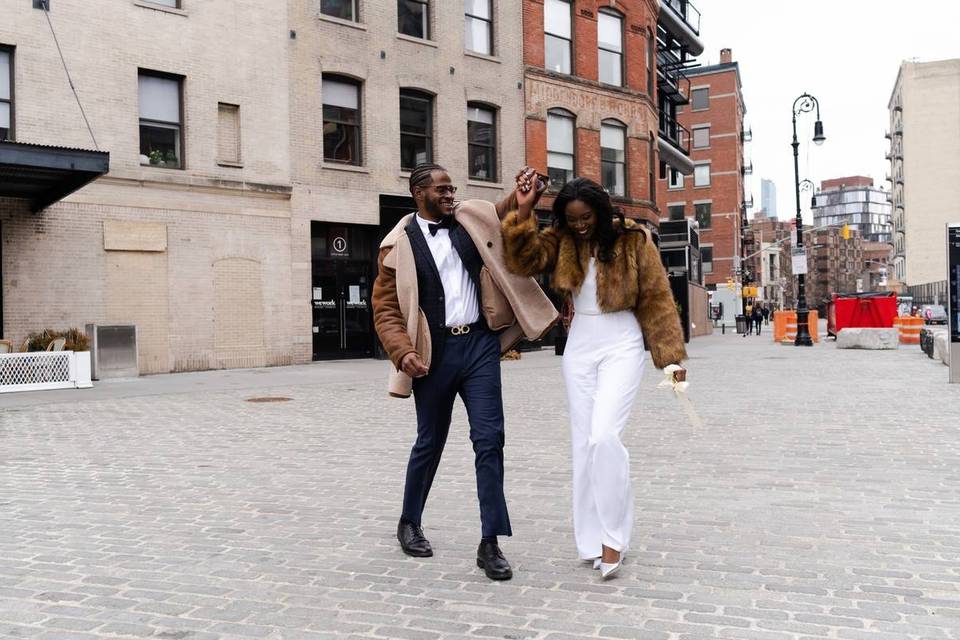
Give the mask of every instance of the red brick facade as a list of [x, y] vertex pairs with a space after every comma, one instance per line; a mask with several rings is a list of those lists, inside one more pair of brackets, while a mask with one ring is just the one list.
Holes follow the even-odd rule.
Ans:
[[[626, 216], [643, 220], [656, 227], [660, 215], [656, 208], [655, 189], [651, 189], [651, 156], [654, 166], [659, 162], [656, 153], [658, 123], [655, 96], [650, 94], [651, 73], [655, 73], [655, 59], [647, 60], [656, 35], [657, 3], [653, 0], [575, 0], [572, 4], [572, 73], [568, 75], [545, 69], [544, 5], [542, 0], [524, 0], [523, 14], [526, 112], [525, 142], [527, 163], [546, 174], [547, 168], [547, 112], [552, 109], [562, 109], [574, 115], [576, 124], [574, 174], [601, 182], [600, 131], [602, 120], [614, 120], [626, 126], [626, 195], [613, 200]], [[623, 87], [600, 84], [598, 65], [598, 15], [601, 8], [612, 9], [623, 17]], [[548, 212], [554, 199], [549, 191], [538, 206], [542, 213]]]
[[[693, 102], [683, 106], [677, 119], [691, 134], [691, 158], [695, 163], [710, 162], [709, 186], [694, 186], [694, 176], [684, 176], [682, 188], [668, 188], [668, 176], [658, 179], [657, 200], [662, 220], [668, 219], [670, 206], [683, 205], [685, 217], [694, 217], [696, 203], [710, 203], [711, 211], [709, 228], [700, 228], [701, 247], [712, 247], [712, 271], [705, 274], [705, 283], [709, 288], [735, 277], [735, 256], [741, 255], [741, 231], [744, 215], [744, 159], [743, 120], [745, 109], [741, 92], [738, 65], [732, 61], [729, 50], [723, 50], [719, 65], [688, 70], [691, 95], [699, 89], [706, 89], [708, 98], [706, 108], [695, 110]], [[695, 128], [709, 124], [709, 139], [706, 147], [696, 147]]]

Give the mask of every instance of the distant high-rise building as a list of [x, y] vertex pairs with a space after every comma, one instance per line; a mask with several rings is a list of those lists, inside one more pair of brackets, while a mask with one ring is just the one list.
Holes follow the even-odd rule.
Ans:
[[769, 218], [777, 218], [776, 197], [776, 185], [772, 180], [764, 178], [761, 181], [761, 206]]
[[891, 205], [888, 200], [888, 193], [874, 187], [872, 178], [864, 176], [850, 176], [822, 181], [820, 190], [815, 197], [815, 202], [812, 208], [815, 226], [835, 225], [839, 226], [846, 225], [856, 228], [863, 239], [868, 242], [891, 243]]
[[891, 183], [890, 195], [893, 206], [894, 275], [910, 287], [916, 301], [919, 296], [930, 299], [935, 290], [946, 293], [945, 224], [956, 219], [957, 203], [960, 199], [960, 102], [960, 59], [932, 62], [902, 62], [888, 105], [890, 128], [885, 136], [890, 140], [887, 158], [890, 162], [890, 172], [886, 179]]

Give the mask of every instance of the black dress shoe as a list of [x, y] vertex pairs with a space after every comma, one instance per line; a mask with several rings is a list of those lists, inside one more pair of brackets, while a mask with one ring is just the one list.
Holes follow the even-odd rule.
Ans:
[[428, 540], [424, 537], [421, 525], [415, 525], [405, 520], [401, 520], [398, 525], [397, 534], [397, 538], [400, 543], [402, 550], [408, 555], [415, 557], [432, 557], [433, 553], [432, 548]]
[[512, 571], [510, 565], [503, 555], [497, 543], [492, 541], [481, 541], [477, 553], [477, 566], [483, 569], [487, 577], [493, 580], [508, 580], [512, 578]]

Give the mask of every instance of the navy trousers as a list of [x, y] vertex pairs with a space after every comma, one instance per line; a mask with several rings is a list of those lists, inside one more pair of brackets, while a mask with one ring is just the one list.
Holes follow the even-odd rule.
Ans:
[[440, 360], [432, 363], [429, 375], [414, 380], [413, 388], [418, 424], [418, 437], [412, 449], [407, 469], [402, 517], [418, 526], [440, 461], [449, 430], [455, 397], [459, 394], [466, 408], [470, 429], [469, 436], [473, 445], [482, 536], [512, 535], [503, 489], [504, 470], [503, 459], [504, 433], [499, 341], [496, 335], [485, 329], [476, 329], [465, 335], [447, 336]]

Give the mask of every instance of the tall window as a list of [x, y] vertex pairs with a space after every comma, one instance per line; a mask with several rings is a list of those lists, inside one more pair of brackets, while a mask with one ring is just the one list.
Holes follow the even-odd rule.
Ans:
[[558, 189], [573, 178], [575, 162], [575, 117], [567, 111], [561, 110], [552, 110], [548, 112], [547, 129], [547, 162], [550, 187]]
[[693, 148], [697, 149], [704, 148], [708, 148], [710, 145], [710, 127], [707, 126], [694, 128], [692, 132], [693, 140]]
[[647, 93], [652, 98], [654, 94], [655, 68], [654, 62], [655, 56], [655, 39], [653, 34], [648, 32], [647, 37], [647, 52], [646, 56], [647, 68]]
[[322, 84], [323, 119], [323, 152], [325, 162], [331, 162], [358, 165], [362, 164], [361, 151], [361, 139], [360, 86], [358, 82], [339, 76], [328, 75], [323, 77]]
[[467, 110], [468, 142], [468, 172], [471, 179], [486, 181], [496, 181], [497, 177], [496, 120], [496, 114], [495, 110], [480, 104], [468, 103]]
[[707, 274], [713, 272], [713, 246], [705, 246], [701, 245], [700, 249], [702, 268], [702, 273]]
[[470, 51], [487, 55], [493, 55], [493, 21], [491, 0], [464, 0], [465, 8], [465, 48]]
[[604, 83], [619, 86], [623, 85], [623, 19], [619, 14], [606, 10], [600, 10], [598, 18], [598, 48], [599, 80]]
[[182, 169], [182, 105], [181, 98], [182, 78], [152, 73], [141, 70], [139, 74], [140, 158], [141, 164], [148, 164], [153, 166]]
[[398, 0], [398, 32], [410, 36], [418, 38], [427, 39], [430, 37], [429, 28], [429, 4], [428, 0]]
[[400, 89], [400, 135], [401, 169], [410, 170], [422, 163], [431, 162], [433, 158], [432, 149], [433, 125], [432, 118], [433, 98], [428, 94], [420, 91], [408, 89]]
[[699, 164], [695, 166], [694, 175], [694, 187], [709, 186], [710, 184], [710, 163], [705, 163], [703, 164]]
[[691, 110], [701, 110], [709, 108], [709, 88], [699, 88], [691, 90]]
[[572, 8], [571, 3], [565, 0], [545, 0], [544, 7], [545, 55], [545, 67], [549, 70], [567, 74], [571, 74], [572, 44]]
[[695, 211], [695, 217], [699, 225], [699, 229], [710, 229], [712, 224], [712, 203], [698, 203], [694, 205]]
[[7, 140], [13, 138], [13, 107], [12, 54], [11, 50], [0, 48], [0, 140]]
[[684, 175], [677, 170], [671, 167], [667, 167], [668, 179], [668, 188], [673, 189], [684, 189]]
[[321, 0], [321, 12], [322, 14], [350, 21], [357, 21], [358, 17], [357, 8], [357, 0]]
[[624, 196], [626, 192], [625, 182], [626, 172], [625, 163], [626, 127], [617, 121], [608, 120], [601, 123], [600, 141], [601, 151], [601, 170], [602, 184], [611, 196]]

